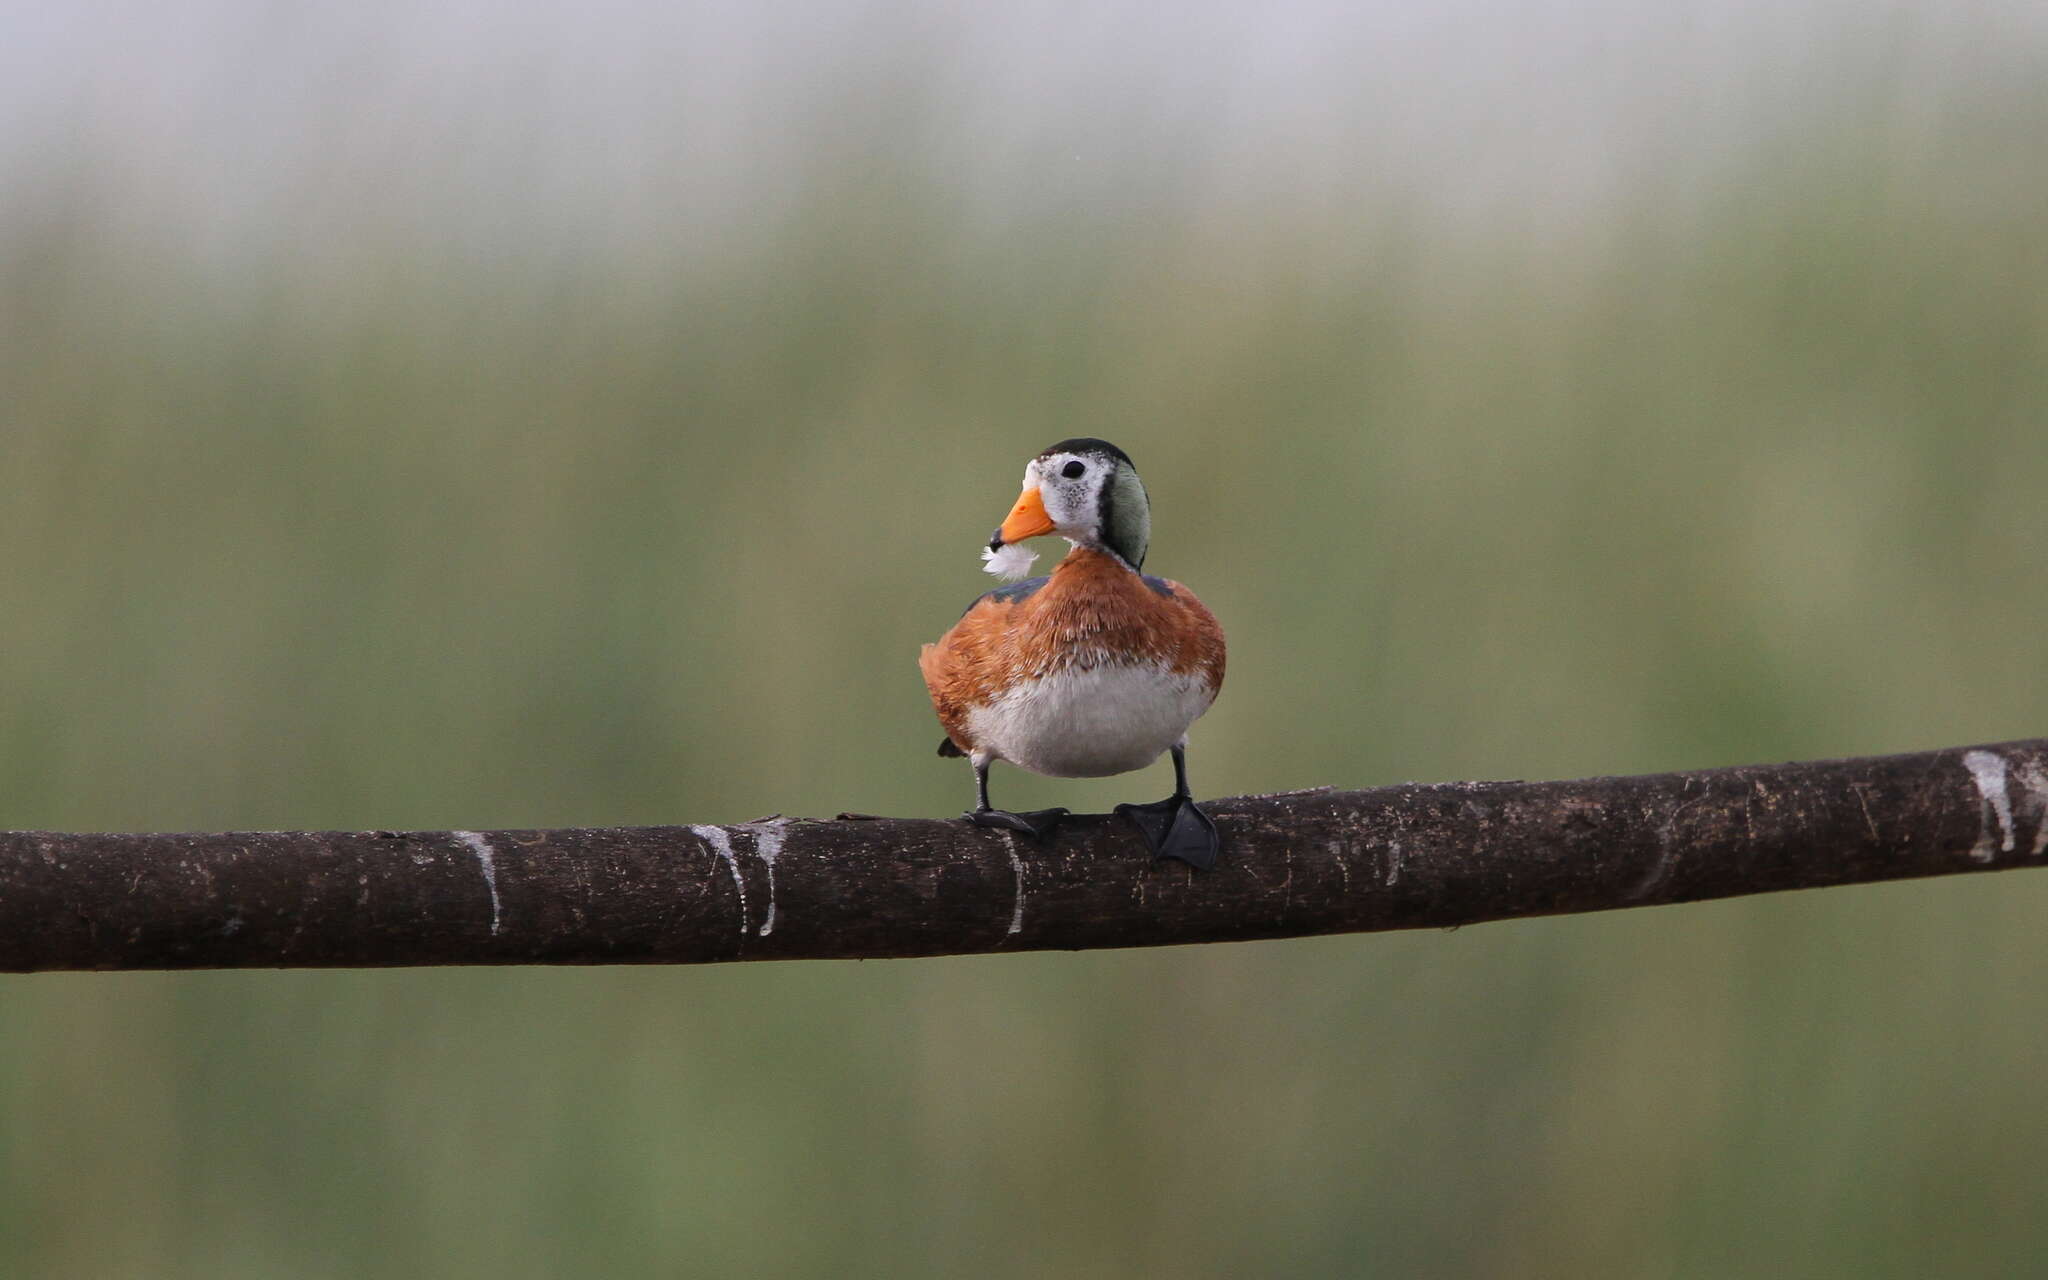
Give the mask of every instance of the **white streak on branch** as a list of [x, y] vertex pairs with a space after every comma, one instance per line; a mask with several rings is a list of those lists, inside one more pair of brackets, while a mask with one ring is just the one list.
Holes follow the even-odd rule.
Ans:
[[755, 852], [767, 869], [770, 900], [764, 921], [757, 932], [757, 936], [764, 937], [771, 935], [776, 925], [777, 911], [775, 868], [785, 837], [785, 829], [788, 819], [778, 818], [762, 823], [747, 825], [755, 837]]
[[1326, 843], [1327, 850], [1340, 869], [1344, 891], [1347, 897], [1350, 891], [1351, 879], [1344, 844], [1340, 841], [1333, 840]]
[[501, 904], [495, 874], [495, 851], [488, 841], [477, 832], [461, 830], [451, 832], [452, 836], [474, 854], [478, 861], [489, 892], [492, 910], [491, 933], [495, 936], [499, 934], [501, 925]]
[[741, 918], [739, 930], [743, 936], [748, 931], [748, 913], [746, 887], [728, 833], [721, 827], [710, 825], [691, 825], [690, 830], [705, 840], [711, 852], [726, 864], [738, 894]]
[[1014, 836], [1005, 832], [1005, 842], [1015, 881], [1015, 891], [1012, 917], [1005, 936], [1014, 936], [1021, 932], [1024, 916], [1025, 902], [1024, 867], [1017, 853]]
[[1989, 823], [1983, 825], [1978, 839], [1970, 851], [1970, 857], [1981, 862], [1990, 862], [1998, 849], [2010, 853], [2015, 847], [2012, 807], [2008, 787], [2008, 765], [2004, 758], [1993, 752], [1973, 749], [1963, 755], [1963, 763], [1970, 773], [1982, 799], [1995, 817], [2002, 840], [1995, 844]]
[[2041, 857], [2048, 848], [2048, 775], [2032, 760], [2021, 764], [2014, 772], [2025, 795], [2024, 809], [2037, 821], [2036, 834], [2029, 851], [2032, 857]]

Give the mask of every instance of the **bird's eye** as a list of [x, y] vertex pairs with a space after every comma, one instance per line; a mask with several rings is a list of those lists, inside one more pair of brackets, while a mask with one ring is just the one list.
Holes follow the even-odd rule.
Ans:
[[1069, 479], [1076, 479], [1085, 474], [1086, 469], [1084, 464], [1079, 461], [1071, 461], [1062, 468], [1062, 475]]

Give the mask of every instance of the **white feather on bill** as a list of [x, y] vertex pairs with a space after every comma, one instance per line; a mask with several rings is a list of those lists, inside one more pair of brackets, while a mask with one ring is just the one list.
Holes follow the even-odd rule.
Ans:
[[1026, 577], [1038, 556], [1020, 543], [1007, 543], [1000, 548], [992, 549], [984, 547], [981, 554], [984, 562], [984, 571], [1005, 581], [1015, 582]]

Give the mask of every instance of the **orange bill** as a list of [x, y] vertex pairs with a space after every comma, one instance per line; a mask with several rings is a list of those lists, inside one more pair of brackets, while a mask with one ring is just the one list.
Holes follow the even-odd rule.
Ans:
[[1056, 526], [1046, 511], [1039, 488], [1034, 484], [1024, 490], [998, 531], [1001, 541], [1005, 543], [1015, 543], [1031, 537], [1054, 532]]

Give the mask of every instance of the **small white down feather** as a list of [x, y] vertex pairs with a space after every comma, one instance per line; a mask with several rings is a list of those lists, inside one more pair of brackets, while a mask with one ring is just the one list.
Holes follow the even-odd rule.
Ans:
[[1014, 582], [1027, 577], [1038, 556], [1020, 543], [1009, 543], [998, 549], [983, 548], [984, 571], [1005, 581]]

